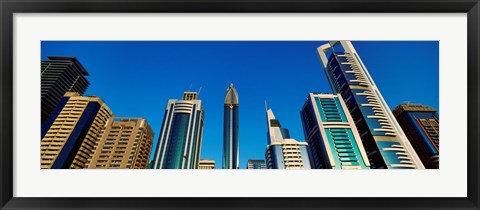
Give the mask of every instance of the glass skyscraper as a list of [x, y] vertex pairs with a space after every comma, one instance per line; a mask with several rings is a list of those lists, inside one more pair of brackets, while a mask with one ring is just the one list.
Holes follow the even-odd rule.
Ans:
[[290, 135], [288, 129], [282, 128], [279, 121], [275, 117], [272, 110], [268, 108], [267, 112], [268, 138], [268, 143], [265, 155], [266, 159], [267, 169], [311, 169], [311, 165], [308, 152], [308, 144], [305, 142], [300, 142], [290, 138]]
[[161, 129], [159, 135], [159, 139], [153, 162], [153, 169], [198, 169], [204, 123], [204, 111], [202, 107], [202, 102], [198, 98], [198, 92], [185, 92], [183, 96], [182, 100], [172, 99], [168, 101]]
[[425, 167], [429, 169], [439, 169], [439, 119], [437, 111], [430, 107], [418, 104], [400, 104], [392, 111], [415, 150], [421, 159]]
[[318, 52], [330, 85], [335, 94], [339, 93], [342, 97], [352, 117], [359, 132], [365, 148], [372, 168], [407, 169], [423, 169], [424, 166], [393, 115], [370, 75], [350, 41], [332, 41], [319, 47]]
[[233, 84], [230, 84], [226, 92], [224, 102], [224, 115], [223, 150], [223, 169], [239, 169], [239, 127], [238, 98], [238, 94]]
[[301, 111], [300, 111], [305, 138], [309, 145], [311, 157], [314, 168], [321, 169], [366, 169], [370, 168], [370, 164], [354, 122], [340, 94], [335, 95], [329, 94], [310, 93]]

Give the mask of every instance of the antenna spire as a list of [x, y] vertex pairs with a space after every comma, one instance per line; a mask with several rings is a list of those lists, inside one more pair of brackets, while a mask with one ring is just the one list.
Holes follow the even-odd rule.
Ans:
[[265, 99], [264, 103], [265, 107], [265, 111], [268, 111], [267, 101]]
[[192, 87], [192, 83], [191, 83], [189, 88], [188, 88], [187, 92], [191, 92], [190, 91]]

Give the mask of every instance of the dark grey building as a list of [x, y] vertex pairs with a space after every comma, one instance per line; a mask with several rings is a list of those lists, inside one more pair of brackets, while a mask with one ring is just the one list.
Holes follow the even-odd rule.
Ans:
[[247, 167], [247, 169], [266, 169], [266, 165], [265, 160], [248, 160]]
[[66, 92], [76, 92], [80, 94], [84, 93], [90, 84], [86, 78], [89, 74], [75, 57], [59, 56], [49, 56], [47, 60], [41, 61], [41, 125], [43, 125], [47, 120], [61, 100]]

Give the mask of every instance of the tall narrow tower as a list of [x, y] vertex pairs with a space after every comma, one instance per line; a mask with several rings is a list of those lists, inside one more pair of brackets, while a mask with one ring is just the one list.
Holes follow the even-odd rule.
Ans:
[[197, 169], [198, 167], [202, 141], [204, 122], [204, 112], [202, 106], [201, 100], [198, 99], [198, 92], [185, 92], [183, 96], [182, 100], [172, 99], [168, 100], [156, 150], [153, 165], [153, 169]]
[[239, 131], [238, 98], [238, 94], [233, 84], [230, 84], [226, 92], [224, 102], [224, 124], [223, 161], [223, 169], [239, 169]]
[[424, 166], [393, 115], [365, 66], [350, 41], [332, 41], [319, 47], [318, 52], [330, 85], [335, 94], [339, 93], [342, 97], [354, 121], [360, 135], [372, 168], [406, 169], [404, 168], [424, 169]]

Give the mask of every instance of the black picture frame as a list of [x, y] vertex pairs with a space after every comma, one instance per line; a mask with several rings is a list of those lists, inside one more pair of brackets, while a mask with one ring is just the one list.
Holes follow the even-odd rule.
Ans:
[[[0, 62], [1, 66], [0, 99], [0, 125], [0, 187], [1, 191], [0, 204], [1, 209], [65, 209], [69, 208], [88, 209], [247, 209], [354, 209], [358, 208], [369, 209], [383, 209], [387, 208], [398, 209], [479, 209], [479, 146], [478, 142], [480, 129], [478, 125], [479, 113], [479, 42], [479, 16], [480, 8], [478, 0], [356, 0], [172, 0], [58, 0], [0, 0], [1, 18], [1, 51]], [[467, 13], [468, 53], [468, 169], [468, 178], [467, 198], [374, 198], [370, 197], [346, 198], [40, 198], [13, 197], [13, 124], [13, 111], [15, 107], [13, 102], [13, 15], [16, 13], [121, 13], [201, 13], [205, 12], [222, 13], [326, 13]], [[455, 180], [444, 180], [448, 182]]]

